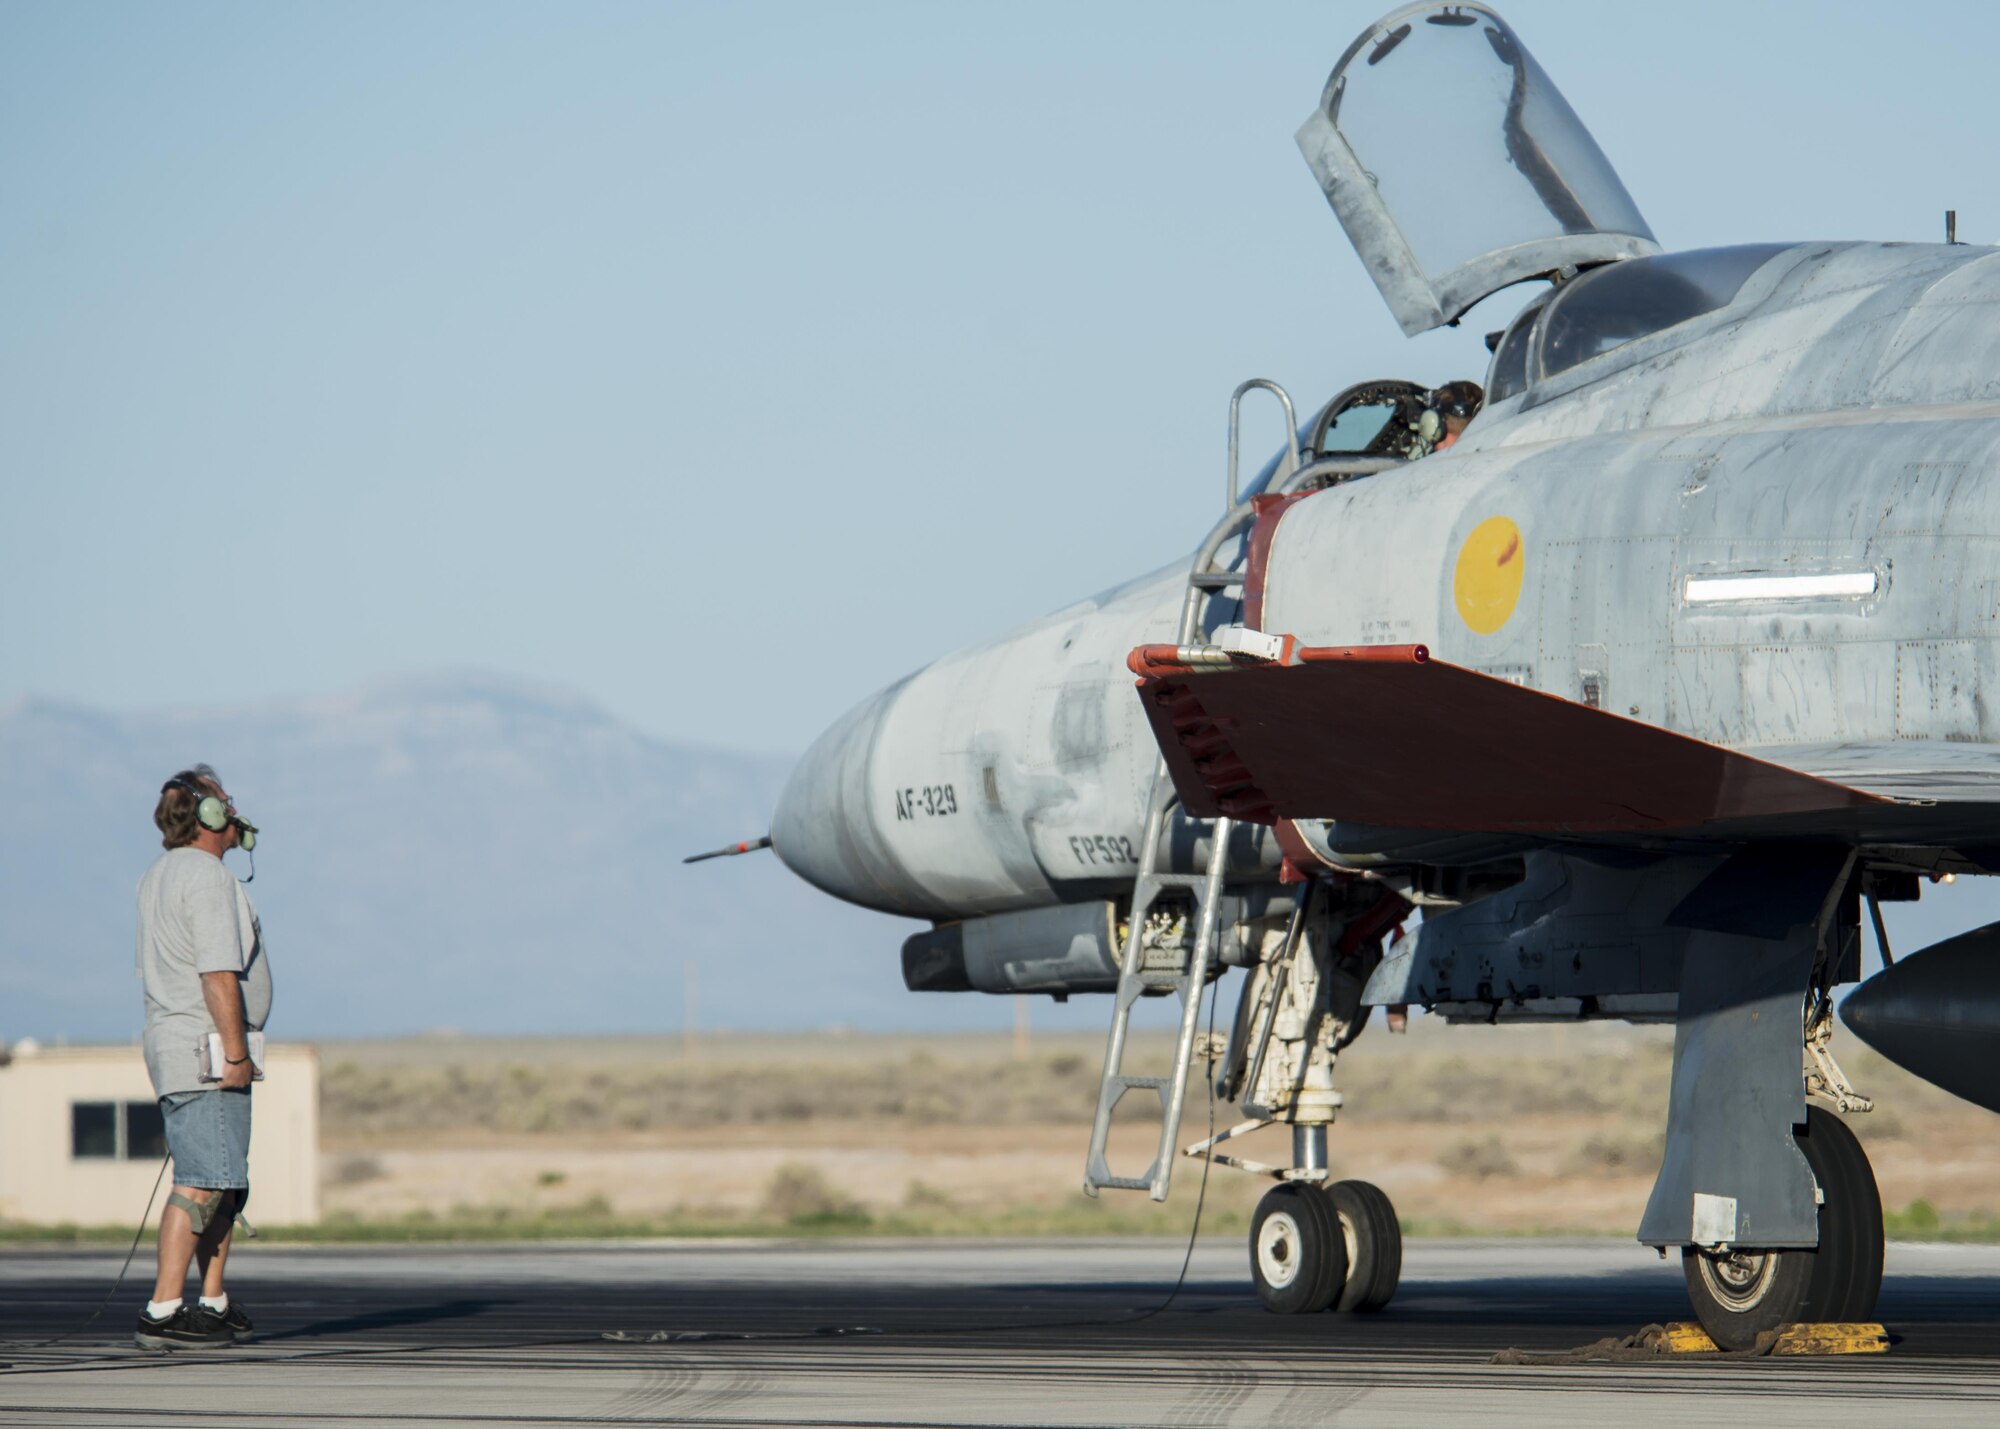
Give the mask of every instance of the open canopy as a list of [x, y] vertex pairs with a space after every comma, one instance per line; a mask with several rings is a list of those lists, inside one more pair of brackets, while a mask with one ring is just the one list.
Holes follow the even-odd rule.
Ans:
[[1410, 336], [1455, 321], [1476, 303], [1507, 285], [1556, 271], [1660, 252], [1653, 235], [1595, 141], [1504, 20], [1482, 5], [1421, 3], [1399, 9], [1371, 26], [1342, 56], [1296, 140], [1343, 226], [1404, 332]]

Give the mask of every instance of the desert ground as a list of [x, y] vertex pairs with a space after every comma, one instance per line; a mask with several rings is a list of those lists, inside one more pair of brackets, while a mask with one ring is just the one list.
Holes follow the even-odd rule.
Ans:
[[[1079, 1188], [1103, 1045], [1098, 1037], [807, 1035], [573, 1039], [422, 1038], [321, 1044], [325, 1232], [363, 1235], [681, 1233], [799, 1230], [933, 1234], [1165, 1232], [1185, 1229], [1200, 1198], [1207, 1229], [1242, 1225], [1268, 1181], [1224, 1169], [1181, 1160], [1167, 1205], [1125, 1192], [1087, 1201]], [[1420, 1017], [1402, 1037], [1375, 1025], [1342, 1057], [1340, 1083], [1348, 1101], [1329, 1139], [1335, 1174], [1375, 1181], [1391, 1195], [1412, 1234], [1631, 1234], [1657, 1166], [1671, 1054], [1671, 1029], [1596, 1025], [1448, 1028]], [[1873, 1159], [1893, 1235], [2000, 1239], [2000, 1120], [1904, 1074], [1843, 1036], [1835, 1045], [1853, 1081], [1878, 1107], [1851, 1119]], [[1136, 1117], [1113, 1145], [1125, 1170], [1144, 1166], [1147, 1129]], [[1237, 1145], [1251, 1158], [1285, 1160], [1284, 1130], [1275, 1128]], [[1181, 1144], [1203, 1136], [1211, 1115], [1197, 1079]], [[1215, 1126], [1230, 1125], [1234, 1109], [1215, 1107]]]

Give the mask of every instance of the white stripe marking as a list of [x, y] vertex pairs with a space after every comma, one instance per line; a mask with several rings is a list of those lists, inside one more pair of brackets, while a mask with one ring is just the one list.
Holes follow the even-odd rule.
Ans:
[[1690, 576], [1685, 578], [1684, 599], [1688, 605], [1724, 602], [1866, 597], [1874, 594], [1878, 587], [1877, 573], [1872, 571], [1786, 576], [1740, 576], [1718, 577]]

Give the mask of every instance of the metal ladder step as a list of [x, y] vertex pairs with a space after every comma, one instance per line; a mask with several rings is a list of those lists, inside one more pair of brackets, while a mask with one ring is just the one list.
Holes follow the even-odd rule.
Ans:
[[1150, 1190], [1153, 1182], [1143, 1177], [1131, 1177], [1109, 1176], [1096, 1184], [1101, 1188], [1125, 1190]]
[[[1218, 910], [1224, 887], [1231, 820], [1214, 820], [1208, 871], [1199, 877], [1142, 873], [1136, 883], [1121, 962], [1120, 976], [1086, 1165], [1084, 1190], [1093, 1197], [1102, 1189], [1147, 1190], [1156, 1202], [1167, 1199], [1194, 1050], [1200, 1034], [1199, 1015], [1220, 932]], [[1153, 989], [1171, 989], [1183, 1003], [1175, 1046], [1166, 1075], [1136, 1075], [1123, 1071], [1133, 1005]], [[1159, 1133], [1153, 1159], [1142, 1176], [1115, 1175], [1108, 1162], [1108, 1143], [1114, 1110], [1128, 1092], [1154, 1092], [1160, 1103]], [[1175, 972], [1144, 967], [1146, 919], [1163, 893], [1183, 888], [1194, 893], [1195, 938], [1183, 968]], [[1150, 817], [1141, 858], [1141, 869], [1150, 870], [1159, 856], [1163, 831], [1174, 806], [1170, 799]]]

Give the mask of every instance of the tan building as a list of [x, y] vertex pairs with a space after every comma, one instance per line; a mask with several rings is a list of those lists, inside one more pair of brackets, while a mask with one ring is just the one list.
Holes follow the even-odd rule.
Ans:
[[[25, 1041], [14, 1046], [0, 1063], [0, 1223], [136, 1226], [166, 1152], [160, 1111], [138, 1046], [42, 1048]], [[256, 1085], [250, 1163], [252, 1190], [247, 1214], [253, 1223], [312, 1224], [319, 1220], [318, 1125], [318, 1056], [311, 1046], [270, 1046], [264, 1080]]]

